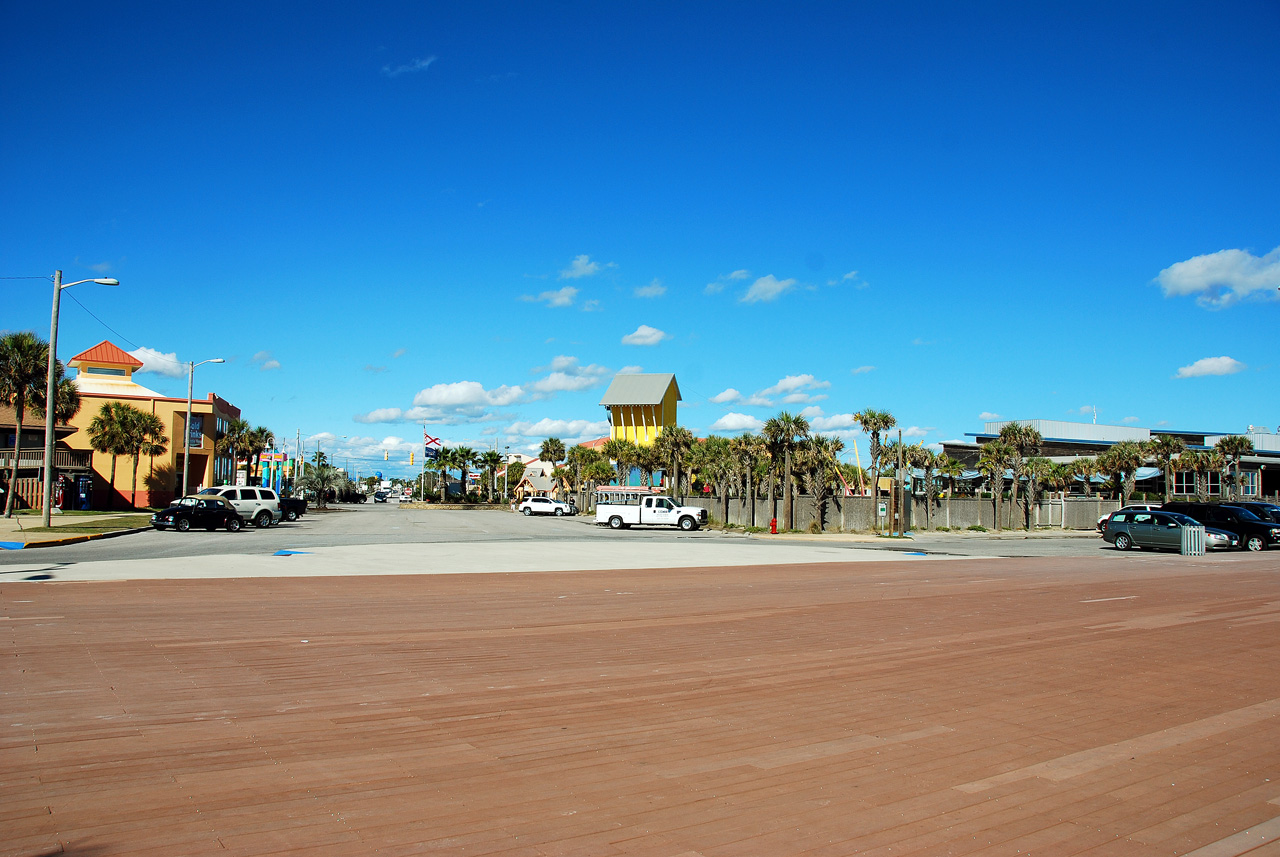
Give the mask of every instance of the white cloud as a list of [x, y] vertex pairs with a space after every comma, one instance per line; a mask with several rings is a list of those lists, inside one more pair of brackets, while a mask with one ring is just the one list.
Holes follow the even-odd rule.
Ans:
[[857, 280], [858, 276], [858, 271], [854, 270], [849, 272], [844, 275], [841, 279], [845, 281], [852, 281]]
[[1184, 378], [1208, 376], [1220, 376], [1234, 374], [1246, 369], [1246, 365], [1228, 356], [1201, 358], [1188, 366], [1180, 367], [1177, 371], [1176, 378]]
[[722, 279], [728, 281], [738, 281], [748, 279], [750, 275], [749, 271], [745, 269], [740, 269], [723, 276]]
[[1229, 249], [1195, 257], [1175, 264], [1161, 271], [1156, 279], [1166, 296], [1198, 295], [1197, 304], [1211, 308], [1224, 308], [1252, 295], [1275, 299], [1280, 285], [1280, 246], [1260, 258], [1245, 250]]
[[795, 287], [797, 280], [789, 279], [779, 281], [771, 274], [760, 278], [755, 281], [741, 299], [741, 302], [766, 302], [774, 300]]
[[850, 373], [856, 375], [865, 374], [875, 370], [876, 367], [871, 365], [864, 365], [852, 369]]
[[924, 437], [929, 433], [936, 430], [934, 427], [927, 427], [911, 426], [903, 429], [903, 437]]
[[812, 374], [785, 376], [774, 385], [756, 393], [752, 398], [766, 405], [770, 405], [769, 396], [783, 395], [783, 402], [787, 404], [796, 404], [821, 400], [827, 398], [825, 395], [815, 395], [810, 391], [830, 388], [830, 382], [817, 380]]
[[1140, 421], [1139, 417], [1135, 416], [1126, 416], [1120, 421], [1123, 423], [1130, 424], [1134, 424]]
[[568, 267], [559, 272], [558, 279], [574, 279], [593, 276], [605, 268], [617, 267], [615, 263], [600, 264], [591, 260], [588, 254], [582, 254], [575, 257]]
[[401, 357], [407, 353], [407, 349], [402, 347], [395, 350], [391, 355], [393, 359], [397, 359]]
[[596, 364], [581, 366], [576, 357], [561, 355], [553, 359], [550, 366], [535, 368], [534, 372], [552, 371], [547, 376], [533, 383], [531, 387], [536, 393], [545, 394], [579, 391], [597, 386], [611, 373], [607, 368]]
[[140, 373], [152, 373], [174, 378], [186, 377], [188, 373], [187, 364], [178, 360], [175, 353], [163, 353], [147, 347], [140, 347], [128, 353], [143, 363], [142, 367], [136, 371]]
[[781, 401], [785, 404], [796, 404], [808, 402], [812, 399], [809, 394], [801, 392], [786, 395]]
[[263, 362], [260, 367], [260, 371], [268, 371], [280, 369], [282, 367], [278, 360], [270, 359]]
[[446, 384], [437, 384], [422, 390], [414, 396], [413, 405], [431, 407], [505, 406], [521, 401], [525, 396], [524, 390], [519, 386], [510, 386], [504, 385], [487, 391], [478, 381], [463, 381]]
[[636, 297], [647, 298], [653, 298], [660, 297], [665, 294], [667, 290], [660, 280], [656, 278], [647, 286], [635, 288], [634, 293]]
[[723, 416], [710, 426], [711, 430], [716, 431], [758, 431], [764, 426], [762, 421], [749, 415], [731, 412]]
[[593, 312], [600, 311], [601, 308], [599, 299], [591, 299], [584, 302], [582, 306], [582, 312]]
[[770, 407], [774, 404], [772, 400], [757, 393], [742, 400], [741, 404], [752, 406]]
[[354, 421], [365, 424], [398, 422], [402, 419], [404, 413], [401, 408], [392, 407], [388, 408], [381, 408], [375, 409], [365, 414], [358, 414], [353, 417]]
[[258, 364], [261, 371], [269, 371], [279, 369], [281, 365], [278, 360], [273, 359], [270, 351], [264, 350], [256, 353], [252, 358], [251, 362]]
[[725, 284], [721, 282], [713, 282], [707, 284], [704, 288], [704, 293], [709, 295], [718, 293], [724, 290]]
[[406, 73], [421, 71], [426, 69], [437, 60], [436, 55], [424, 58], [416, 58], [407, 63], [394, 67], [385, 64], [382, 68], [382, 73], [388, 77], [394, 78]]
[[503, 434], [514, 436], [543, 438], [554, 437], [585, 437], [594, 438], [609, 434], [610, 427], [608, 421], [568, 420], [543, 418], [535, 423], [519, 421], [509, 425]]
[[643, 372], [643, 367], [638, 365], [628, 365], [619, 370], [619, 374], [638, 374]]
[[664, 340], [671, 337], [665, 332], [647, 325], [641, 324], [635, 332], [622, 337], [622, 344], [632, 345], [649, 346], [657, 345]]
[[579, 290], [572, 287], [565, 287], [558, 290], [540, 292], [537, 296], [522, 295], [521, 300], [529, 302], [544, 302], [550, 307], [564, 307], [571, 306]]
[[978, 415], [978, 419], [982, 421], [995, 421], [1001, 419], [1001, 415], [991, 412], [983, 412]]
[[729, 388], [717, 394], [709, 399], [710, 402], [719, 404], [733, 403], [742, 400], [742, 394], [737, 390], [733, 388]]
[[854, 430], [859, 428], [858, 424], [852, 413], [845, 413], [811, 418], [811, 428], [816, 431]]

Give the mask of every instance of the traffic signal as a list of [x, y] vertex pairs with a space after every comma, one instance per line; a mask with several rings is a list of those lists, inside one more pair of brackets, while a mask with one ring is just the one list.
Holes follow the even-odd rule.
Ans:
[[411, 466], [414, 465], [414, 453], [412, 450], [410, 453], [410, 462]]
[[389, 452], [388, 450], [384, 450], [384, 461], [390, 460], [389, 459]]

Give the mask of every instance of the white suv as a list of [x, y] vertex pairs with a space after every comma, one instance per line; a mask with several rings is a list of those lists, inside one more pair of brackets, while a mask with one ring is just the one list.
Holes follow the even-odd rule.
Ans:
[[253, 523], [256, 527], [263, 528], [279, 522], [283, 518], [278, 496], [273, 489], [238, 486], [221, 486], [202, 489], [199, 493], [220, 496], [227, 500], [244, 519]]
[[557, 516], [572, 515], [576, 514], [576, 510], [572, 505], [557, 501], [547, 497], [532, 496], [527, 498], [519, 505], [518, 510], [527, 516], [538, 514], [548, 514]]

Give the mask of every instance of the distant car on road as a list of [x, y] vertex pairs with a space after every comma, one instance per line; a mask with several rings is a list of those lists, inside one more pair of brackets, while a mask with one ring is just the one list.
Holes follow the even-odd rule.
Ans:
[[[1158, 504], [1133, 504], [1125, 505], [1116, 512], [1147, 511], [1159, 510], [1162, 507]], [[1100, 533], [1104, 532], [1104, 524], [1114, 512], [1103, 515], [1097, 519], [1096, 530]]]
[[1181, 513], [1193, 518], [1203, 524], [1233, 533], [1239, 537], [1244, 547], [1250, 551], [1261, 551], [1271, 547], [1280, 547], [1280, 524], [1260, 518], [1247, 509], [1234, 505], [1176, 501], [1163, 505], [1162, 510]]
[[547, 497], [535, 497], [527, 497], [519, 506], [517, 510], [528, 516], [542, 514], [558, 516], [574, 515], [578, 512], [575, 507], [570, 504], [557, 501]]
[[217, 496], [189, 496], [182, 498], [172, 505], [152, 515], [151, 524], [157, 530], [170, 529], [185, 532], [193, 528], [201, 528], [212, 531], [223, 527], [230, 532], [238, 532], [243, 526], [244, 520], [225, 498]]
[[373, 496], [375, 503], [384, 503], [388, 502], [388, 494], [385, 492], [380, 490], [375, 492]]
[[[1120, 550], [1127, 551], [1130, 547], [1181, 550], [1183, 527], [1198, 525], [1196, 520], [1183, 514], [1165, 511], [1128, 511], [1120, 510], [1112, 514], [1104, 525], [1103, 539]], [[1206, 526], [1205, 548], [1210, 549], [1228, 549], [1240, 547], [1240, 539], [1232, 533]]]
[[242, 486], [219, 486], [202, 489], [200, 495], [220, 496], [228, 501], [244, 519], [251, 521], [257, 528], [264, 528], [280, 521], [282, 517], [281, 504], [274, 490], [267, 488], [258, 488]]

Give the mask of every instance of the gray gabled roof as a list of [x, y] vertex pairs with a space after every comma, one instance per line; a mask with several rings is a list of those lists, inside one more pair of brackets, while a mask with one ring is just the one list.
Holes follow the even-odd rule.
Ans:
[[669, 387], [675, 386], [676, 400], [682, 399], [673, 373], [662, 374], [619, 374], [614, 377], [600, 402], [603, 406], [622, 405], [660, 405]]

